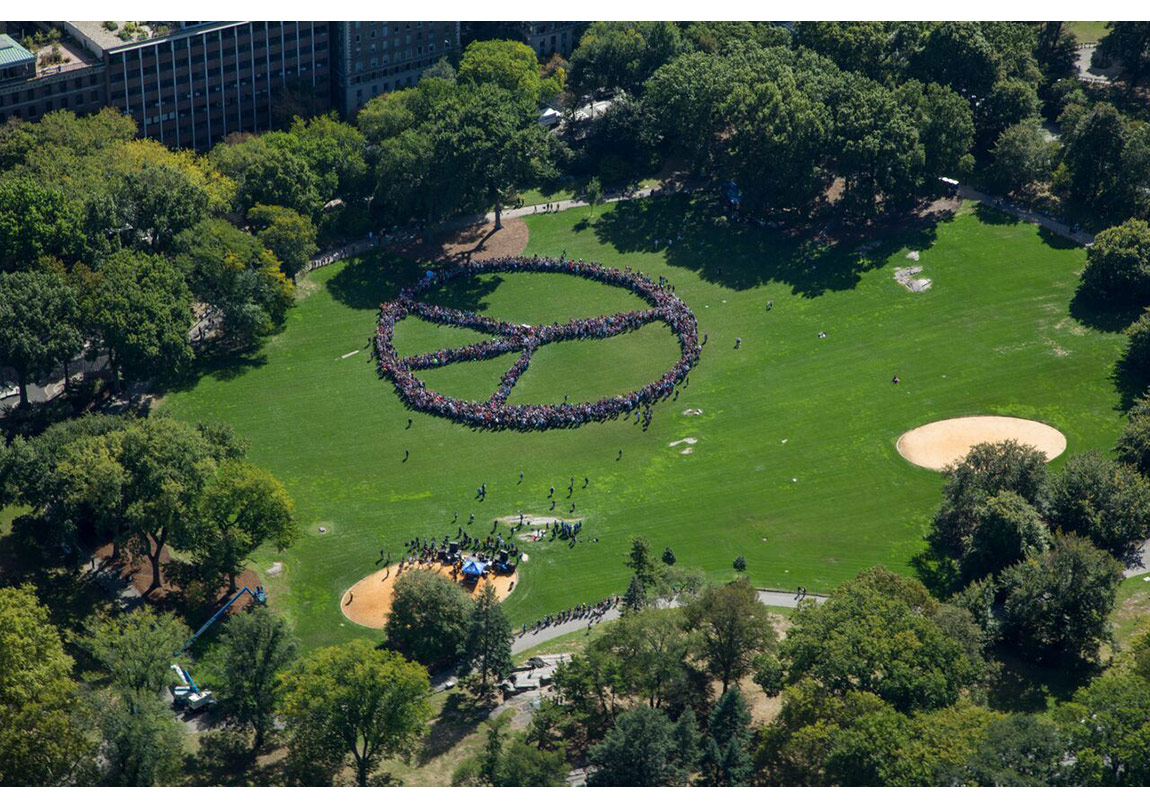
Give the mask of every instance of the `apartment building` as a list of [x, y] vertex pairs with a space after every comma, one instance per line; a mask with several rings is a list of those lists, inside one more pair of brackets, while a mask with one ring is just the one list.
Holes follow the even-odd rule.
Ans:
[[460, 22], [396, 21], [354, 21], [334, 23], [337, 60], [335, 75], [336, 105], [344, 116], [351, 117], [369, 100], [377, 95], [415, 85], [426, 69], [460, 48]]

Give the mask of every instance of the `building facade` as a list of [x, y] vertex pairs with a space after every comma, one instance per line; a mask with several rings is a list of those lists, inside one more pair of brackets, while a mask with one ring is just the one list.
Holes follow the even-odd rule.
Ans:
[[589, 23], [583, 22], [563, 22], [529, 21], [523, 23], [525, 37], [528, 45], [534, 49], [539, 59], [543, 62], [555, 54], [567, 58], [573, 52], [583, 31]]
[[337, 105], [342, 115], [349, 119], [372, 98], [383, 93], [413, 86], [427, 68], [458, 51], [460, 44], [460, 22], [355, 21], [334, 23], [336, 48], [335, 92]]
[[68, 43], [51, 43], [35, 53], [22, 46], [10, 35], [0, 33], [0, 122], [13, 116], [26, 120], [37, 120], [45, 114], [58, 109], [69, 109], [80, 115], [95, 112], [106, 105], [106, 90], [102, 63]]
[[106, 73], [107, 103], [136, 119], [141, 137], [153, 138], [175, 148], [205, 149], [234, 132], [260, 132], [272, 128], [278, 94], [289, 90], [314, 94], [316, 105], [326, 109], [331, 103], [331, 57], [330, 26], [326, 23], [290, 21], [202, 23], [177, 23], [169, 34], [121, 44], [93, 42], [92, 47], [100, 50]]

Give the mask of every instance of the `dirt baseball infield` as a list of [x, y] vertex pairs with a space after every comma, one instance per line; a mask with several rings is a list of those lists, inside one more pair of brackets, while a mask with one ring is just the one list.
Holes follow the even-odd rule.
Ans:
[[[362, 579], [344, 592], [341, 598], [341, 610], [348, 619], [365, 627], [379, 629], [385, 626], [392, 602], [395, 583], [405, 575], [415, 570], [427, 570], [451, 579], [452, 567], [436, 562], [403, 567], [402, 573], [396, 565], [374, 572]], [[504, 600], [517, 582], [517, 573], [509, 575], [488, 575], [481, 583], [492, 583], [499, 599]], [[483, 586], [471, 586], [461, 583], [459, 584], [474, 597]]]
[[940, 470], [963, 459], [974, 445], [986, 442], [998, 442], [1012, 439], [1022, 444], [1033, 446], [1044, 453], [1049, 461], [1063, 453], [1067, 445], [1066, 437], [1058, 430], [1041, 422], [1011, 417], [995, 416], [974, 416], [937, 421], [908, 431], [899, 438], [896, 447], [901, 456], [913, 464], [934, 470]]

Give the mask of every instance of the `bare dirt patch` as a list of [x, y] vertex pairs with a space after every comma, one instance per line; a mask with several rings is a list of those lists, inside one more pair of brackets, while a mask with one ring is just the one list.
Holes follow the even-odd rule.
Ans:
[[[453, 579], [453, 567], [435, 562], [408, 566], [401, 573], [397, 564], [375, 572], [359, 581], [342, 594], [340, 606], [343, 613], [349, 620], [365, 627], [379, 629], [385, 626], [391, 607], [396, 582], [405, 574], [415, 570], [426, 570]], [[505, 575], [489, 575], [481, 580], [481, 584], [489, 583], [493, 585], [500, 600], [505, 599], [517, 582], [517, 574]], [[472, 585], [459, 580], [459, 584], [474, 597], [482, 589], [482, 585]]]
[[941, 470], [951, 464], [962, 460], [975, 444], [1011, 440], [1035, 447], [1044, 453], [1048, 461], [1063, 453], [1068, 445], [1065, 436], [1055, 428], [1037, 421], [1003, 416], [974, 416], [933, 422], [904, 433], [898, 440], [896, 447], [901, 456], [916, 465], [934, 470]]
[[522, 255], [528, 241], [528, 226], [522, 218], [504, 220], [502, 229], [495, 231], [493, 224], [484, 222], [458, 229], [435, 231], [397, 249], [404, 254], [415, 259], [439, 261], [465, 258], [469, 253], [474, 260]]

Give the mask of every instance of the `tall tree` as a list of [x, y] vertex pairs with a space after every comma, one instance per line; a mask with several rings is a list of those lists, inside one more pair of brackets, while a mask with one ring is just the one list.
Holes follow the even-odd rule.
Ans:
[[512, 635], [510, 624], [503, 611], [494, 587], [489, 583], [484, 583], [472, 611], [464, 658], [466, 666], [477, 679], [476, 692], [486, 699], [498, 683], [510, 674], [513, 666], [511, 657]]
[[115, 385], [121, 379], [131, 382], [145, 379], [153, 375], [169, 375], [181, 369], [193, 357], [188, 337], [192, 322], [191, 297], [181, 274], [164, 258], [122, 250], [110, 256], [100, 267], [100, 276], [93, 294], [84, 300], [85, 317], [97, 337], [97, 347], [106, 350]]
[[181, 234], [174, 243], [177, 254], [174, 262], [199, 300], [217, 307], [222, 314], [225, 337], [240, 347], [246, 347], [281, 323], [293, 300], [294, 286], [285, 276], [275, 255], [257, 238], [220, 219], [208, 219]]
[[30, 177], [6, 177], [0, 184], [0, 272], [30, 267], [41, 257], [51, 256], [66, 260], [82, 257], [84, 245], [80, 216], [63, 192], [55, 188], [47, 187]]
[[749, 747], [751, 739], [751, 715], [739, 689], [735, 687], [727, 691], [719, 698], [708, 720], [708, 738], [703, 747], [703, 784], [710, 786], [739, 786], [748, 784], [753, 770]]
[[1122, 566], [1105, 552], [1076, 537], [1063, 537], [1055, 541], [1051, 551], [1021, 561], [1003, 572], [1000, 579], [1004, 594], [1002, 605], [1003, 637], [1029, 657], [1045, 660], [1075, 661], [1095, 657], [1102, 642], [1109, 637], [1109, 619], [1122, 578]]
[[100, 727], [104, 743], [101, 756], [105, 766], [104, 780], [107, 785], [141, 787], [172, 784], [179, 772], [186, 731], [174, 718], [169, 708], [156, 696], [150, 694], [139, 699], [113, 698], [104, 704], [101, 714]]
[[758, 599], [757, 592], [746, 578], [739, 578], [725, 585], [709, 587], [685, 608], [685, 617], [698, 641], [698, 655], [708, 671], [720, 681], [724, 693], [732, 684], [751, 672], [754, 658], [760, 653], [774, 648], [777, 640], [768, 609]]
[[600, 22], [593, 22], [582, 37], [571, 57], [570, 84], [577, 94], [582, 95], [601, 90], [621, 89], [633, 94], [661, 66], [682, 52], [684, 46], [677, 26], [670, 22]]
[[458, 661], [465, 649], [468, 627], [473, 608], [471, 601], [458, 584], [442, 576], [426, 570], [416, 570], [402, 573], [395, 585], [391, 609], [387, 617], [387, 641], [392, 648], [423, 665], [449, 665]]
[[1140, 80], [1150, 69], [1150, 22], [1126, 21], [1107, 22], [1108, 33], [1100, 40], [1097, 51], [1103, 56], [1118, 60], [1121, 64], [1125, 78], [1131, 88], [1136, 87]]
[[296, 533], [292, 517], [293, 504], [282, 484], [266, 470], [242, 461], [227, 461], [220, 465], [214, 477], [204, 489], [197, 534], [192, 540], [193, 551], [202, 565], [217, 570], [227, 578], [229, 594], [237, 590], [236, 578], [243, 570], [251, 554], [264, 545], [271, 545], [281, 552], [293, 543]]
[[492, 84], [533, 105], [541, 101], [542, 82], [537, 57], [531, 47], [521, 42], [509, 40], [483, 40], [473, 42], [465, 48], [457, 75], [458, 82], [476, 85]]
[[63, 277], [55, 272], [29, 271], [0, 274], [0, 366], [9, 366], [17, 373], [21, 405], [28, 404], [27, 386], [30, 381], [74, 357], [83, 346], [79, 307], [76, 294]]
[[1150, 689], [1143, 678], [1128, 672], [1100, 676], [1075, 694], [1074, 698], [1058, 711], [1059, 724], [1068, 739], [1073, 762], [1068, 773], [1070, 782], [1076, 785], [1107, 786], [1150, 786]]
[[83, 643], [87, 649], [107, 671], [113, 685], [132, 704], [140, 704], [161, 694], [171, 674], [170, 667], [173, 655], [180, 650], [189, 635], [188, 629], [180, 619], [172, 614], [157, 612], [145, 606], [111, 619], [91, 619], [88, 624], [88, 636]]
[[1102, 230], [1087, 249], [1086, 265], [1081, 277], [1079, 289], [1082, 293], [1099, 301], [1113, 304], [1141, 306], [1150, 301], [1150, 223], [1136, 219], [1131, 219], [1122, 223]]
[[590, 749], [589, 758], [594, 769], [588, 777], [588, 786], [656, 787], [682, 785], [683, 772], [676, 764], [675, 755], [677, 748], [673, 724], [665, 713], [645, 705], [641, 705], [621, 715], [600, 743]]
[[1094, 451], [1086, 451], [1072, 456], [1049, 484], [1047, 514], [1052, 526], [1067, 533], [1073, 532], [1120, 558], [1137, 549], [1150, 533], [1150, 484], [1133, 468]]
[[941, 607], [919, 582], [891, 573], [879, 567], [859, 573], [855, 578], [837, 587], [825, 603], [799, 609], [779, 650], [791, 684], [808, 676], [835, 694], [863, 690], [877, 695], [902, 712], [953, 705], [963, 689], [978, 680], [982, 672], [981, 659], [970, 654], [964, 644], [934, 619]]
[[366, 639], [321, 649], [304, 658], [283, 677], [283, 711], [290, 734], [303, 738], [315, 734], [330, 738], [340, 746], [344, 756], [351, 756], [358, 786], [366, 786], [371, 775], [383, 759], [410, 751], [426, 729], [426, 722], [431, 717], [430, 688], [426, 669], [392, 652], [376, 650]]
[[223, 629], [218, 652], [221, 684], [220, 704], [224, 714], [237, 723], [253, 730], [252, 753], [260, 751], [273, 726], [279, 699], [279, 674], [298, 657], [299, 644], [285, 620], [267, 609], [258, 609], [232, 616]]
[[48, 611], [38, 600], [31, 585], [17, 588], [0, 588], [0, 787], [65, 785], [69, 783], [78, 765], [90, 753], [92, 745], [87, 732], [88, 719], [73, 673], [74, 662], [66, 652]]
[[271, 250], [279, 260], [284, 271], [289, 277], [293, 277], [305, 268], [317, 250], [317, 230], [310, 220], [293, 210], [274, 205], [255, 205], [248, 213], [248, 220], [256, 227], [256, 235], [267, 249]]

